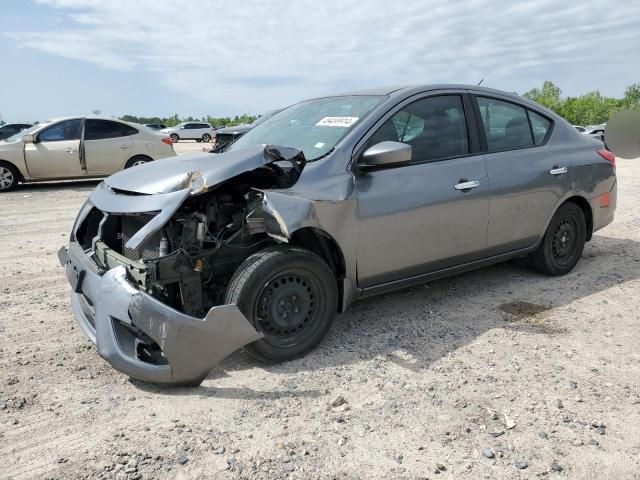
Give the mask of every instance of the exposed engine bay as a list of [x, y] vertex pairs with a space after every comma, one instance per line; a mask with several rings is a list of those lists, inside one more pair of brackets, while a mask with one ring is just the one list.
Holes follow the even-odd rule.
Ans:
[[[128, 279], [140, 289], [167, 305], [188, 315], [200, 318], [213, 306], [223, 303], [227, 285], [233, 274], [246, 258], [257, 251], [278, 242], [266, 232], [263, 205], [264, 194], [260, 189], [283, 189], [291, 187], [298, 179], [305, 164], [304, 158], [300, 152], [294, 158], [278, 159], [279, 152], [275, 150], [267, 153], [275, 156], [274, 161], [253, 170], [244, 172], [202, 194], [189, 196], [163, 227], [154, 233], [135, 249], [127, 248], [127, 242], [155, 216], [154, 212], [131, 214], [109, 214], [94, 208], [76, 231], [76, 238], [83, 248], [93, 250], [97, 264], [107, 270], [117, 264], [126, 264]], [[118, 192], [123, 196], [131, 193]]]

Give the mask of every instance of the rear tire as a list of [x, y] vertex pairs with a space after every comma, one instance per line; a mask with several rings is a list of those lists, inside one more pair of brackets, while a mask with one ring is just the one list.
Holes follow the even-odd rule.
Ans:
[[531, 265], [537, 270], [548, 275], [557, 276], [569, 273], [575, 266], [581, 257], [586, 239], [586, 219], [583, 211], [576, 203], [568, 202], [558, 208], [549, 225], [541, 243], [536, 251], [530, 255]]
[[226, 304], [236, 304], [254, 327], [266, 336], [244, 347], [253, 357], [265, 362], [280, 362], [300, 357], [318, 345], [329, 329], [337, 312], [338, 296], [336, 281], [331, 269], [320, 257], [305, 249], [287, 246], [274, 246], [253, 254], [240, 266], [231, 279], [226, 295]]
[[177, 143], [180, 139], [180, 138], [177, 134], [173, 133], [169, 135], [173, 143]]
[[4, 193], [13, 190], [18, 184], [21, 179], [21, 176], [17, 168], [12, 165], [8, 163], [0, 162], [0, 192]]
[[211, 141], [211, 135], [207, 133], [206, 133], [202, 135], [201, 141], [207, 143]]
[[125, 165], [124, 169], [132, 168], [131, 167], [144, 164], [152, 161], [153, 160], [149, 157], [142, 155], [136, 155], [128, 160]]

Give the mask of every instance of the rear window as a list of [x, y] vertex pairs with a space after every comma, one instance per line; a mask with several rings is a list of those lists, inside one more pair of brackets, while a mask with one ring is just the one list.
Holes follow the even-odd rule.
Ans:
[[489, 150], [505, 150], [533, 146], [534, 144], [526, 109], [518, 105], [511, 103], [491, 98], [481, 97], [477, 97], [478, 104]]
[[[85, 140], [98, 140], [121, 137], [137, 133], [137, 130], [124, 124], [117, 122], [106, 120], [99, 120], [87, 119], [85, 126], [85, 132], [84, 136]], [[127, 133], [132, 131], [134, 133]]]
[[551, 121], [548, 119], [532, 111], [529, 111], [529, 116], [534, 139], [536, 145], [539, 145], [543, 143], [550, 129], [551, 125]]

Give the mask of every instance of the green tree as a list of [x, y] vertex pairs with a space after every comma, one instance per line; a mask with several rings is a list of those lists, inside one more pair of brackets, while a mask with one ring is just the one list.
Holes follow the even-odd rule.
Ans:
[[635, 83], [626, 88], [624, 94], [622, 101], [625, 108], [634, 109], [640, 109], [640, 83]]
[[550, 81], [545, 81], [543, 84], [542, 89], [535, 88], [523, 94], [523, 97], [536, 102], [552, 110], [557, 111], [561, 108], [562, 103], [561, 96], [561, 89]]

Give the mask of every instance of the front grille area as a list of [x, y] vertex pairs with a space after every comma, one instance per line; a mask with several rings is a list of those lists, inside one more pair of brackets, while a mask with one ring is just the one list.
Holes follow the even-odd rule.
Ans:
[[[138, 249], [125, 248], [126, 243], [132, 237], [154, 217], [151, 215], [110, 215], [102, 224], [102, 234], [100, 238], [108, 247], [132, 260], [136, 261], [157, 258], [159, 253], [160, 233], [156, 233], [150, 238]], [[84, 249], [92, 248], [92, 243], [98, 232], [105, 215], [102, 211], [94, 208], [77, 230], [76, 237]]]
[[145, 242], [139, 249], [134, 250], [124, 247], [128, 240], [154, 217], [147, 215], [138, 215], [134, 216], [128, 215], [122, 217], [122, 253], [128, 258], [134, 260], [147, 260], [157, 258], [159, 254], [160, 237], [160, 233], [156, 233]]

